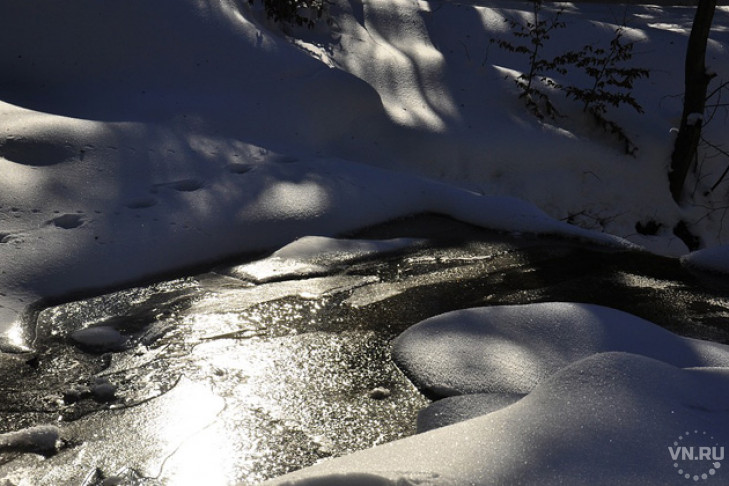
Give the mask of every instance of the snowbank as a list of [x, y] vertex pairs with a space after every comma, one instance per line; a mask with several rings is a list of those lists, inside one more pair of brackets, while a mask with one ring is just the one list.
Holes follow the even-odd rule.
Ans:
[[393, 343], [393, 358], [421, 390], [438, 397], [477, 393], [500, 393], [523, 394], [530, 392], [536, 385], [569, 364], [594, 354], [615, 351], [644, 355], [682, 368], [716, 366], [729, 367], [729, 347], [715, 343], [680, 337], [650, 322], [624, 312], [596, 305], [568, 303], [540, 303], [524, 305], [484, 307], [451, 312], [425, 320], [405, 331]]
[[[0, 257], [6, 264], [0, 278], [0, 287], [9, 290], [0, 299], [5, 311], [2, 315], [6, 328], [14, 313], [22, 310], [23, 304], [44, 296], [53, 297], [75, 292], [118, 285], [177, 269], [209, 262], [236, 254], [280, 246], [298, 237], [309, 234], [330, 235], [413, 213], [432, 211], [449, 214], [458, 219], [500, 230], [563, 235], [625, 248], [632, 247], [626, 241], [608, 235], [591, 232], [552, 219], [528, 203], [513, 198], [482, 196], [436, 182], [339, 160], [319, 160], [263, 164], [243, 174], [231, 174], [227, 166], [205, 167], [206, 173], [182, 184], [173, 174], [149, 180], [146, 187], [137, 179], [138, 197], [124, 194], [121, 201], [92, 199], [86, 209], [69, 210], [69, 200], [49, 198], [32, 206], [29, 218], [20, 218], [0, 249]], [[78, 188], [82, 194], [89, 185], [70, 169], [56, 171], [56, 179], [64, 187]], [[72, 163], [77, 170], [111, 169], [115, 162], [99, 157], [89, 156]], [[139, 174], [150, 167], [142, 161], [138, 161]], [[133, 165], [133, 161], [119, 158], [117, 164]]]
[[719, 274], [729, 274], [729, 246], [724, 245], [715, 247], [708, 248], [690, 253], [681, 257], [681, 261], [687, 268], [707, 272]]
[[299, 278], [324, 274], [342, 267], [359, 259], [394, 252], [421, 244], [422, 240], [410, 238], [400, 238], [385, 240], [346, 240], [320, 236], [305, 236], [273, 252], [270, 257], [247, 264], [236, 266], [224, 271], [229, 274], [238, 278], [261, 283], [295, 277]]
[[[729, 346], [682, 338], [634, 316], [612, 309], [586, 304], [549, 303], [520, 306], [492, 307], [453, 312], [427, 320], [407, 330], [395, 341], [393, 354], [415, 383], [435, 394], [477, 393], [455, 396], [436, 402], [421, 413], [419, 428], [428, 432], [313, 466], [266, 484], [313, 485], [341, 484], [505, 484], [677, 484], [686, 479], [725, 482], [723, 448], [729, 444]], [[712, 456], [685, 461], [681, 447], [711, 447]]]
[[497, 393], [479, 393], [477, 394], [457, 395], [437, 400], [419, 412], [417, 420], [417, 432], [420, 433], [482, 416], [506, 407], [516, 402], [525, 396], [521, 394]]
[[684, 484], [686, 473], [691, 481], [705, 479], [705, 484], [724, 484], [727, 472], [723, 460], [673, 460], [670, 448], [689, 447], [716, 447], [716, 458], [729, 442], [729, 370], [723, 368], [681, 369], [647, 357], [624, 353], [602, 353], [572, 363], [538, 385], [523, 399], [508, 407], [484, 416], [325, 462], [264, 484], [271, 485], [298, 485], [364, 484], [385, 485], [414, 484], [439, 485], [589, 484], [608, 485], [651, 485]]
[[[649, 84], [635, 90], [648, 115], [617, 114], [643, 147], [637, 160], [624, 155], [605, 137], [570, 126], [541, 125], [526, 115], [503, 71], [524, 69], [522, 61], [490, 47], [489, 38], [507, 35], [502, 17], [519, 15], [524, 5], [507, 2], [498, 7], [370, 1], [332, 4], [333, 23], [326, 29], [298, 32], [292, 41], [246, 2], [177, 0], [143, 1], [81, 0], [70, 5], [43, 0], [36, 2], [0, 2], [0, 261], [0, 330], [4, 347], [23, 344], [22, 336], [7, 334], [32, 301], [121, 285], [233, 255], [276, 248], [304, 235], [330, 235], [420, 211], [440, 212], [468, 222], [506, 231], [558, 234], [625, 245], [615, 237], [588, 232], [551, 217], [626, 237], [671, 254], [686, 250], [670, 229], [683, 216], [671, 200], [664, 180], [669, 131], [680, 108], [665, 95], [680, 91], [671, 72], [680, 68], [678, 56], [655, 55], [686, 39], [687, 10], [631, 6], [631, 36], [639, 45], [634, 60], [656, 71]], [[614, 6], [568, 6], [564, 15], [571, 27], [555, 38], [555, 50], [579, 33], [588, 42], [604, 42], [613, 34]], [[720, 67], [727, 53], [719, 47], [726, 31], [719, 29], [709, 53]], [[651, 220], [659, 227], [655, 236], [635, 235], [635, 223]], [[723, 23], [729, 13], [720, 7], [716, 22]]]

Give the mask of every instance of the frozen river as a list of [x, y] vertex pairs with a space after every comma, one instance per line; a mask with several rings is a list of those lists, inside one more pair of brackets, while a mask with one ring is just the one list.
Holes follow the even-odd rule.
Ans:
[[[600, 249], [562, 240], [504, 236], [431, 215], [387, 224], [350, 236], [376, 242], [342, 243], [338, 251], [316, 254], [298, 250], [222, 265], [205, 272], [44, 308], [27, 326], [32, 352], [0, 355], [0, 433], [26, 430], [25, 441], [0, 441], [0, 476], [15, 485], [178, 484], [253, 484], [320, 461], [415, 433], [416, 414], [429, 402], [390, 361], [390, 341], [414, 323], [446, 311], [475, 306], [551, 301], [589, 302], [625, 310], [686, 336], [729, 342], [729, 285], [684, 271], [678, 261], [643, 253]], [[362, 251], [366, 246], [387, 252]]]

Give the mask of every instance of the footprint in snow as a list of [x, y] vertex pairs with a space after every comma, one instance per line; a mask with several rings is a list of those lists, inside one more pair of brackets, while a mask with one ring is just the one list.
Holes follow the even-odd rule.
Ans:
[[8, 233], [0, 232], [0, 244], [3, 244], [12, 242], [19, 235], [16, 235], [12, 233]]
[[64, 214], [59, 216], [48, 221], [46, 224], [55, 226], [59, 228], [66, 229], [73, 229], [82, 226], [85, 220], [81, 215], [77, 214]]
[[239, 163], [232, 163], [227, 166], [228, 171], [234, 174], [240, 175], [245, 174], [253, 170], [254, 166], [249, 164]]
[[8, 138], [0, 143], [0, 157], [15, 163], [37, 167], [56, 165], [72, 159], [79, 154], [69, 145], [58, 144], [45, 141], [22, 138]]
[[157, 193], [159, 189], [167, 188], [175, 190], [179, 192], [193, 192], [198, 190], [203, 187], [203, 183], [196, 179], [186, 179], [164, 183], [154, 184], [152, 191], [153, 193]]

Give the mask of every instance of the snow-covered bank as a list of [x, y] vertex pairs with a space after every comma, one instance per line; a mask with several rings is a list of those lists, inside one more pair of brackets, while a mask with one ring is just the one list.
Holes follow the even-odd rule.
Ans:
[[[548, 303], [519, 306], [481, 308], [444, 314], [411, 327], [395, 342], [394, 355], [420, 386], [448, 395], [459, 394], [458, 398], [434, 403], [432, 412], [426, 409], [421, 426], [425, 429], [447, 426], [311, 467], [267, 484], [293, 485], [368, 484], [510, 485], [517, 484], [682, 484], [685, 480], [724, 484], [726, 476], [723, 451], [729, 442], [729, 346], [684, 339], [628, 314], [599, 306], [563, 303]], [[717, 454], [692, 461], [670, 454], [681, 447], [708, 447]]]
[[681, 258], [681, 262], [690, 269], [706, 272], [721, 274], [729, 274], [729, 245], [720, 246], [708, 248], [687, 254]]
[[267, 484], [307, 486], [340, 484], [369, 485], [425, 484], [432, 485], [596, 484], [601, 485], [646, 485], [689, 484], [698, 480], [703, 484], [724, 484], [724, 461], [673, 461], [669, 450], [681, 447], [710, 447], [718, 459], [729, 439], [726, 413], [718, 413], [717, 403], [726, 404], [729, 373], [726, 369], [679, 369], [658, 361], [632, 354], [604, 353], [576, 362], [539, 386], [528, 396], [511, 406], [487, 415], [331, 461]]
[[[482, 196], [439, 183], [339, 160], [320, 160], [254, 166], [243, 174], [231, 174], [230, 168], [222, 163], [206, 168], [207, 176], [177, 180], [178, 174], [166, 174], [167, 179], [151, 178], [156, 181], [121, 200], [91, 200], [91, 208], [72, 211], [68, 201], [48, 200], [33, 206], [28, 217], [20, 218], [6, 236], [0, 250], [4, 263], [0, 284], [7, 291], [2, 300], [6, 324], [25, 303], [41, 297], [50, 297], [122, 284], [178, 268], [209, 262], [247, 251], [259, 251], [279, 246], [307, 234], [330, 235], [413, 213], [432, 211], [445, 213], [464, 221], [500, 230], [564, 235], [629, 248], [629, 243], [614, 236], [592, 232], [554, 220], [529, 204], [515, 198]], [[88, 186], [85, 179], [77, 180], [76, 170], [94, 170], [94, 160], [106, 170], [114, 170], [113, 162], [89, 156], [79, 161], [56, 164], [58, 179], [65, 188]], [[136, 185], [135, 174], [129, 174], [129, 182]], [[65, 170], [59, 167], [67, 164], [76, 166]]]
[[[503, 70], [524, 69], [522, 60], [492, 47], [488, 39], [507, 36], [502, 17], [518, 15], [525, 5], [506, 2], [497, 7], [442, 3], [393, 2], [333, 3], [331, 27], [295, 32], [299, 39], [291, 42], [254, 7], [227, 1], [116, 2], [81, 0], [70, 6], [50, 2], [0, 2], [0, 257], [4, 265], [0, 280], [0, 325], [5, 329], [33, 299], [114, 285], [248, 251], [273, 249], [303, 235], [328, 235], [419, 211], [433, 211], [497, 229], [585, 236], [586, 232], [554, 221], [516, 197], [534, 203], [551, 216], [621, 236], [663, 252], [680, 253], [686, 249], [670, 229], [695, 209], [680, 210], [672, 202], [664, 179], [671, 131], [681, 107], [673, 95], [680, 92], [680, 56], [674, 55], [686, 38], [692, 9], [604, 5], [566, 5], [563, 17], [568, 25], [552, 43], [556, 51], [578, 33], [587, 42], [609, 41], [617, 18], [626, 18], [637, 47], [633, 62], [652, 70], [650, 81], [636, 87], [635, 96], [647, 111], [644, 116], [620, 111], [614, 115], [642, 146], [637, 158], [626, 156], [605, 136], [581, 129], [578, 114], [574, 125], [541, 125], [526, 114]], [[698, 229], [707, 245], [721, 240], [719, 213], [701, 214]], [[708, 53], [721, 78], [724, 69], [726, 28], [717, 28]], [[726, 133], [719, 117], [710, 125], [708, 135]], [[637, 223], [655, 227], [655, 236], [636, 234]], [[729, 10], [718, 10], [716, 25], [729, 24]], [[455, 185], [449, 186], [422, 179], [422, 175]]]

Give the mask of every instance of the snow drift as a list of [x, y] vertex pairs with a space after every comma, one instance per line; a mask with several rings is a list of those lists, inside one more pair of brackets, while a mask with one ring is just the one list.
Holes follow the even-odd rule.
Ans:
[[[405, 331], [395, 343], [394, 354], [414, 381], [434, 392], [470, 393], [435, 403], [421, 415], [421, 428], [429, 432], [328, 461], [268, 483], [285, 485], [372, 484], [474, 484], [679, 484], [685, 480], [721, 480], [725, 474], [719, 449], [729, 443], [729, 391], [729, 346], [681, 338], [635, 316], [600, 306], [565, 303], [484, 308], [453, 312], [429, 319]], [[690, 446], [717, 448], [716, 460], [687, 461], [672, 457], [670, 450]]]

